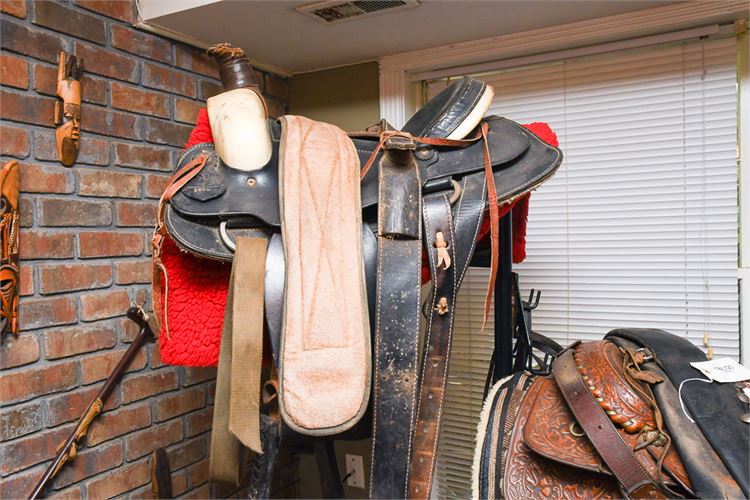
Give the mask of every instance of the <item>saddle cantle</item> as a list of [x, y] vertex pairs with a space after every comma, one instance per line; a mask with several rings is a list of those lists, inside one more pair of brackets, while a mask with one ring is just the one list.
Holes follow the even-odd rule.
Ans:
[[[473, 476], [473, 497], [478, 498], [663, 498], [684, 497], [733, 498], [742, 496], [741, 477], [736, 481], [722, 464], [722, 460], [696, 426], [682, 415], [675, 387], [649, 348], [644, 346], [644, 336], [636, 330], [614, 330], [602, 341], [578, 343], [563, 353], [553, 366], [553, 376], [541, 377], [520, 373], [497, 383], [485, 402], [478, 431]], [[665, 332], [658, 331], [660, 352], [669, 358], [683, 340]], [[706, 403], [721, 406], [736, 399], [714, 393]], [[591, 403], [584, 411], [578, 397]], [[630, 476], [639, 474], [641, 482], [630, 482]], [[608, 426], [614, 431], [603, 440], [598, 434], [606, 435]], [[580, 382], [573, 393], [571, 380]], [[691, 344], [689, 352], [700, 351]]]

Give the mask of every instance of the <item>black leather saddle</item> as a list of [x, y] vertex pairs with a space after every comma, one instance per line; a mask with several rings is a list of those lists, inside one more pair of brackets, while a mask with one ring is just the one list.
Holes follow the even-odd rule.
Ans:
[[[268, 124], [273, 143], [273, 154], [268, 163], [259, 170], [250, 172], [235, 169], [223, 162], [209, 143], [195, 145], [183, 153], [178, 164], [179, 169], [200, 155], [207, 155], [208, 159], [202, 171], [173, 196], [165, 210], [165, 223], [170, 236], [185, 250], [213, 259], [231, 261], [233, 252], [232, 241], [246, 229], [268, 228], [273, 231], [279, 226], [278, 156], [279, 152], [280, 123], [269, 119]], [[479, 140], [462, 147], [438, 147], [419, 143], [418, 137], [446, 137], [456, 128], [476, 104], [485, 84], [468, 77], [449, 86], [418, 111], [401, 130], [417, 138], [416, 158], [419, 166], [423, 194], [446, 191], [458, 197], [457, 187], [464, 176], [482, 171], [484, 167], [484, 145]], [[547, 144], [517, 123], [505, 118], [490, 116], [483, 119], [489, 126], [488, 143], [497, 191], [497, 202], [502, 203], [533, 189], [553, 175], [561, 163], [562, 155], [558, 149]], [[364, 220], [373, 223], [377, 218], [378, 180], [377, 169], [371, 169], [362, 181], [361, 191]], [[364, 166], [379, 144], [377, 135], [366, 137], [354, 135], [352, 139], [360, 158], [360, 164]], [[376, 163], [384, 154], [377, 152]]]
[[[371, 495], [375, 498], [429, 498], [436, 445], [451, 346], [455, 297], [474, 252], [485, 211], [491, 207], [491, 217], [496, 217], [495, 205], [508, 203], [542, 184], [558, 170], [563, 154], [514, 121], [495, 116], [480, 118], [492, 90], [478, 80], [465, 78], [451, 84], [416, 113], [399, 132], [382, 122], [375, 131], [349, 135], [362, 165], [361, 194], [364, 273], [373, 342], [372, 399], [364, 419], [337, 438], [364, 437], [371, 431], [373, 439]], [[213, 260], [231, 262], [237, 237], [264, 235], [268, 240], [264, 290], [266, 327], [276, 367], [284, 364], [278, 360], [283, 329], [285, 274], [285, 251], [281, 238], [279, 169], [281, 122], [269, 119], [268, 126], [273, 145], [271, 159], [262, 168], [248, 173], [223, 163], [212, 144], [199, 144], [187, 150], [180, 159], [176, 174], [160, 204], [159, 224], [154, 239], [156, 260], [160, 241], [165, 231], [182, 250]], [[434, 289], [429, 297], [421, 297], [423, 248], [431, 273]], [[424, 344], [424, 354], [420, 365], [419, 346]], [[282, 424], [281, 435], [289, 431]]]

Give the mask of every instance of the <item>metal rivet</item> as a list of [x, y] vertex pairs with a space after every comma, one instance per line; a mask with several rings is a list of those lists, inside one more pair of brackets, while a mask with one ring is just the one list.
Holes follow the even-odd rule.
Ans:
[[255, 187], [255, 186], [257, 182], [254, 178], [248, 178], [246, 182], [247, 187], [251, 188]]
[[439, 364], [437, 360], [432, 360], [432, 366], [434, 367], [438, 367], [438, 363]]
[[432, 392], [428, 393], [427, 397], [429, 398], [427, 399], [433, 399], [434, 396]]

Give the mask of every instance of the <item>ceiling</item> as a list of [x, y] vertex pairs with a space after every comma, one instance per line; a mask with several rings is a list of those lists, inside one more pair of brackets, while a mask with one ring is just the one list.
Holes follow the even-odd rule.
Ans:
[[582, 0], [532, 1], [500, 0], [488, 1], [456, 0], [450, 1], [424, 0], [415, 8], [349, 20], [334, 24], [324, 24], [295, 11], [295, 7], [312, 2], [304, 1], [161, 0], [139, 0], [140, 11], [146, 22], [196, 39], [207, 44], [227, 41], [244, 48], [252, 59], [290, 74], [300, 73], [372, 60], [391, 54], [508, 34], [661, 6], [678, 2], [663, 0]]

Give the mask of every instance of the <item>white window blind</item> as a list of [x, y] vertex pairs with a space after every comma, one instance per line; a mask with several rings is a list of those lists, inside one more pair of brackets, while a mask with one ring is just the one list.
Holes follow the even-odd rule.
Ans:
[[[737, 159], [737, 109], [736, 42], [734, 38], [700, 40], [576, 59], [476, 76], [495, 87], [496, 97], [489, 112], [523, 123], [547, 122], [557, 134], [565, 159], [557, 175], [531, 196], [525, 263], [515, 266], [525, 297], [531, 287], [542, 291], [541, 305], [533, 313], [533, 329], [565, 345], [575, 340], [595, 340], [617, 327], [656, 327], [684, 337], [702, 347], [705, 333], [716, 355], [739, 357]], [[443, 428], [439, 444], [437, 482], [440, 498], [467, 498], [475, 431], [486, 372], [493, 345], [491, 322], [480, 334], [487, 270], [475, 269], [468, 274], [459, 296]], [[426, 82], [429, 97], [445, 86], [445, 80]]]

